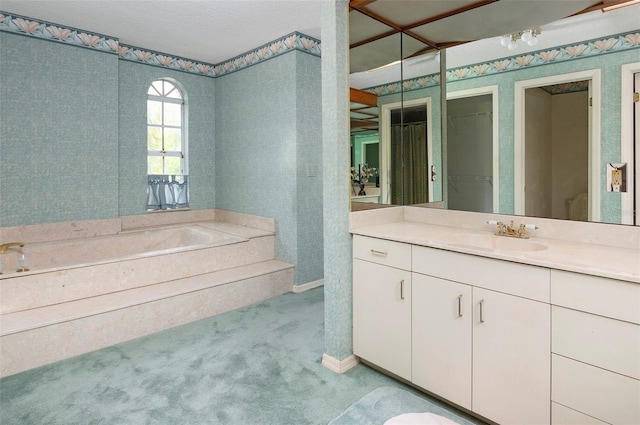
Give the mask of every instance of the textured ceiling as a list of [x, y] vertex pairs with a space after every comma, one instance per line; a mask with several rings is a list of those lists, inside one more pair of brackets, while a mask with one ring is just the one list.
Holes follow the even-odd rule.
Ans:
[[99, 0], [1, 0], [0, 9], [16, 14], [119, 38], [122, 43], [214, 64], [220, 63], [295, 31], [320, 39], [321, 4], [323, 0]]

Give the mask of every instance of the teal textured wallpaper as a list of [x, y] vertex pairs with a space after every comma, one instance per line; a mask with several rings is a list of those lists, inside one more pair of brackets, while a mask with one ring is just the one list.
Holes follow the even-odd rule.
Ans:
[[315, 281], [323, 278], [323, 204], [322, 200], [323, 182], [322, 135], [322, 122], [321, 118], [322, 98], [320, 67], [320, 58], [306, 54], [296, 53], [296, 135], [297, 145], [296, 160], [297, 164], [296, 193], [298, 210], [297, 225], [297, 240], [298, 250], [296, 283], [305, 283]]
[[15, 34], [1, 32], [0, 37], [1, 106], [0, 155], [0, 226], [8, 226], [90, 219], [116, 218], [118, 214], [118, 55], [100, 51], [72, 47]]
[[[322, 278], [321, 257], [317, 256], [318, 245], [322, 246], [322, 227], [317, 218], [322, 208], [322, 178], [321, 131], [318, 117], [321, 104], [319, 58], [300, 52], [291, 52], [239, 72], [216, 78], [215, 117], [216, 151], [216, 208], [276, 218], [276, 257], [296, 264], [295, 283], [305, 283]], [[312, 168], [316, 171], [307, 173]]]

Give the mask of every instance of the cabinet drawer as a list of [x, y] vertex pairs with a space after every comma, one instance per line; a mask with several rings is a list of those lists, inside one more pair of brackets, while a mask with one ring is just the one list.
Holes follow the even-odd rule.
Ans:
[[552, 307], [552, 352], [640, 380], [640, 325], [555, 306]]
[[387, 240], [354, 235], [353, 240], [353, 256], [356, 258], [376, 263], [405, 270], [411, 270], [411, 245]]
[[640, 284], [605, 278], [557, 270], [551, 270], [551, 304], [558, 305], [630, 322], [640, 324]]
[[603, 421], [613, 424], [640, 424], [640, 381], [592, 366], [554, 354], [552, 358], [552, 400], [558, 403]]
[[607, 425], [607, 423], [594, 418], [559, 404], [552, 402], [552, 425]]
[[472, 285], [505, 293], [548, 303], [549, 299], [549, 269], [471, 255], [452, 252], [444, 250], [414, 246], [412, 257], [413, 271], [419, 273]]

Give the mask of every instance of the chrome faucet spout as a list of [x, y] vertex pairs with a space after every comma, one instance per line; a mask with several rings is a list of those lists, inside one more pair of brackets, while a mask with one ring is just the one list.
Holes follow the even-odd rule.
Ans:
[[8, 242], [10, 243], [1, 244], [0, 247], [0, 254], [3, 254], [7, 252], [9, 248], [13, 246], [24, 247], [24, 243], [20, 242]]

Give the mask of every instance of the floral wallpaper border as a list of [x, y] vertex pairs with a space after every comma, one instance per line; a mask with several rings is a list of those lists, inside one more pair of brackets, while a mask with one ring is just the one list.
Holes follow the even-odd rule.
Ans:
[[195, 74], [207, 76], [213, 78], [232, 73], [288, 52], [296, 50], [321, 57], [321, 42], [315, 38], [296, 32], [291, 33], [243, 54], [230, 59], [219, 64], [210, 64], [129, 45], [121, 44], [117, 38], [78, 29], [64, 27], [44, 21], [38, 20], [0, 11], [0, 31], [9, 32], [101, 51], [113, 54], [118, 54], [120, 59]]
[[64, 27], [51, 23], [11, 14], [6, 12], [0, 11], [0, 31], [15, 33], [81, 47], [89, 48], [115, 54], [118, 50], [119, 42], [116, 38], [92, 32], [85, 31], [77, 29]]
[[[495, 74], [579, 59], [625, 50], [640, 48], [640, 32], [629, 32], [603, 38], [595, 39], [534, 52], [451, 69], [446, 72], [446, 82], [452, 82]], [[380, 95], [399, 93], [402, 86], [404, 92], [440, 85], [440, 74], [431, 74], [424, 76], [418, 77], [401, 82], [395, 82], [369, 88], [364, 90]]]

